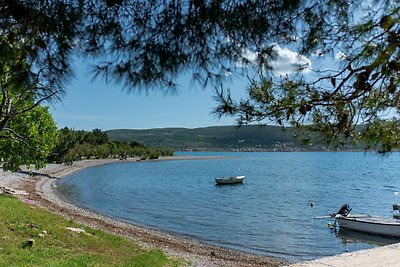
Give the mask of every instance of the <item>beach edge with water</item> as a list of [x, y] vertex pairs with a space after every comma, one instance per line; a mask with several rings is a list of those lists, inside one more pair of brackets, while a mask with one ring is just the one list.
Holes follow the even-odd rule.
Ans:
[[[86, 160], [75, 162], [71, 165], [50, 164], [45, 168], [38, 171], [32, 171], [33, 177], [26, 174], [29, 172], [26, 168], [24, 173], [9, 173], [1, 172], [0, 186], [6, 186], [14, 189], [27, 191], [28, 195], [21, 195], [20, 198], [24, 198], [30, 200], [51, 211], [78, 222], [97, 229], [101, 229], [110, 233], [123, 236], [137, 241], [143, 245], [161, 249], [170, 255], [180, 257], [191, 262], [191, 266], [202, 266], [206, 267], [219, 266], [281, 266], [289, 263], [284, 260], [276, 258], [255, 255], [205, 244], [195, 240], [161, 231], [149, 229], [144, 227], [131, 224], [90, 211], [77, 206], [71, 203], [62, 196], [58, 191], [56, 187], [56, 181], [77, 171], [90, 167], [100, 166], [106, 164], [126, 162], [136, 162], [141, 161], [137, 158], [130, 158], [122, 161], [113, 159], [97, 160]], [[225, 158], [218, 156], [174, 156], [172, 157], [165, 157], [155, 160], [195, 160], [219, 158]]]

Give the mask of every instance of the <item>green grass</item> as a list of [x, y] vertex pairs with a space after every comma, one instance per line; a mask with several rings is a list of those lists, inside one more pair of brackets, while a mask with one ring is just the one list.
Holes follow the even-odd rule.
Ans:
[[[143, 266], [182, 266], [184, 262], [178, 259], [167, 257], [162, 251], [142, 248], [135, 242], [78, 224], [38, 207], [23, 202], [11, 196], [0, 195], [0, 266], [117, 266], [132, 266], [136, 267]], [[72, 227], [84, 229], [87, 233], [77, 233], [66, 229], [66, 227]], [[27, 241], [34, 238], [34, 246], [29, 246]]]

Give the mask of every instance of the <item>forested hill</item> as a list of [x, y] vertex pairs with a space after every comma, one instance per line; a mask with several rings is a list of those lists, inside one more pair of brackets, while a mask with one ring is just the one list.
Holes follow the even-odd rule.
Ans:
[[307, 150], [326, 150], [325, 146], [301, 146], [301, 139], [295, 139], [293, 130], [289, 128], [283, 131], [281, 127], [271, 126], [244, 126], [237, 128], [234, 126], [217, 126], [211, 127], [190, 129], [184, 128], [168, 128], [141, 130], [132, 130], [128, 129], [112, 130], [107, 131], [110, 140], [126, 142], [136, 141], [145, 145], [155, 147], [167, 147], [176, 150], [203, 150], [214, 151], [225, 150], [230, 151], [234, 150], [247, 151], [284, 151]]

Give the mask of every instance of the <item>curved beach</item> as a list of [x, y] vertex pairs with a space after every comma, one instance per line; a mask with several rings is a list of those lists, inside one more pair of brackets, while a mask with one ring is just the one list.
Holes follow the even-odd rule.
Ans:
[[[72, 204], [66, 200], [58, 193], [55, 183], [58, 179], [85, 168], [118, 162], [135, 162], [139, 160], [135, 158], [131, 158], [123, 161], [111, 159], [103, 160], [87, 160], [76, 162], [69, 166], [57, 164], [50, 164], [44, 169], [33, 172], [33, 177], [28, 175], [28, 172], [24, 173], [6, 173], [0, 170], [0, 186], [4, 186], [8, 188], [27, 191], [28, 195], [20, 195], [20, 197], [30, 200], [47, 209], [73, 220], [87, 225], [97, 229], [101, 229], [110, 233], [120, 235], [138, 241], [144, 246], [149, 246], [161, 249], [168, 254], [186, 259], [191, 262], [191, 266], [271, 266], [281, 266], [289, 263], [277, 258], [259, 256], [208, 245], [200, 242], [164, 232], [149, 229], [130, 224], [86, 210]], [[166, 157], [159, 160], [202, 159], [209, 159], [214, 157], [197, 157], [175, 156], [173, 157]]]

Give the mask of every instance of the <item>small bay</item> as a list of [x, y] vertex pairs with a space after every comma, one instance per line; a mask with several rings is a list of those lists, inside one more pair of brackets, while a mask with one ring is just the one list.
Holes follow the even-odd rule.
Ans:
[[[374, 153], [350, 152], [210, 152], [182, 152], [178, 155], [225, 156], [229, 158], [215, 159], [164, 161], [123, 162], [94, 167], [82, 170], [59, 181], [58, 187], [67, 198], [84, 207], [106, 215], [139, 225], [174, 233], [196, 239], [210, 244], [262, 255], [279, 257], [294, 261], [319, 258], [325, 256], [398, 242], [399, 240], [365, 235], [358, 233], [331, 229], [326, 224], [333, 223], [332, 219], [315, 219], [336, 211], [345, 203], [349, 203], [355, 213], [365, 213], [390, 217], [392, 204], [400, 202], [399, 191], [400, 155], [396, 153], [386, 156], [379, 156]], [[244, 183], [239, 185], [215, 186], [214, 178], [234, 175], [246, 175]]]

